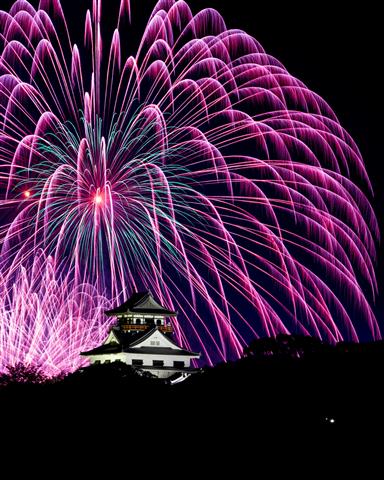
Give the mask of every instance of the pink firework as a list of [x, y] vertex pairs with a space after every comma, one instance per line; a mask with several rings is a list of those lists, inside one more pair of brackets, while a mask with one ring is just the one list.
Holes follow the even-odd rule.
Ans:
[[111, 304], [90, 285], [76, 285], [70, 278], [57, 278], [54, 260], [46, 257], [42, 252], [37, 252], [31, 268], [27, 269], [22, 266], [17, 271], [7, 277], [0, 275], [0, 352], [0, 373], [5, 372], [8, 367], [13, 367], [19, 364], [36, 367], [47, 376], [53, 376], [66, 372], [71, 372], [87, 363], [80, 355], [84, 345], [98, 346], [105, 338], [106, 323], [104, 311]]
[[[128, 57], [130, 2], [122, 0], [112, 38], [103, 38], [103, 15], [109, 4], [94, 0], [92, 11], [86, 11], [83, 45], [73, 43], [60, 0], [42, 0], [37, 9], [25, 0], [17, 0], [9, 12], [0, 12], [0, 189], [3, 218], [0, 231], [2, 276], [9, 279], [22, 268], [30, 268], [38, 251], [53, 258], [57, 277], [69, 276], [75, 292], [79, 285], [93, 285], [96, 293], [117, 302], [134, 290], [151, 289], [160, 301], [180, 311], [174, 326], [179, 341], [189, 348], [200, 349], [208, 362], [239, 357], [245, 344], [253, 337], [289, 333], [313, 335], [328, 341], [380, 338], [380, 330], [368, 301], [376, 292], [374, 265], [377, 222], [365, 192], [371, 189], [359, 150], [326, 102], [295, 78], [254, 39], [241, 30], [228, 30], [220, 14], [209, 8], [194, 15], [186, 0], [159, 0], [149, 20], [136, 53]], [[55, 347], [61, 349], [60, 366], [64, 365], [68, 339], [65, 313], [59, 316], [64, 328]], [[3, 312], [1, 321], [9, 324], [3, 346], [10, 362], [13, 320]], [[84, 351], [93, 346], [93, 338], [78, 337]], [[36, 292], [40, 302], [47, 302], [47, 296]]]

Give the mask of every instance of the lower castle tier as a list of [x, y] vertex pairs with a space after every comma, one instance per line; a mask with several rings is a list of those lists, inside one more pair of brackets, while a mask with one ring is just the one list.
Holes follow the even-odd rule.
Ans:
[[113, 327], [103, 345], [92, 350], [81, 354], [89, 358], [92, 364], [110, 363], [116, 361], [120, 361], [140, 370], [149, 372], [159, 378], [165, 378], [185, 376], [194, 371], [191, 367], [191, 360], [200, 358], [200, 354], [186, 350], [177, 345], [171, 337], [173, 330], [171, 324], [167, 323], [166, 318], [176, 316], [177, 312], [166, 309], [154, 300], [151, 292], [134, 293], [129, 300], [117, 308], [106, 312], [107, 316], [117, 316], [118, 324]]

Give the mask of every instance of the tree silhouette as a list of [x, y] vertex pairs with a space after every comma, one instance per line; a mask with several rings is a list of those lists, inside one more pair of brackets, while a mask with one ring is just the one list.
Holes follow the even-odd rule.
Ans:
[[292, 358], [301, 358], [307, 355], [311, 354], [324, 352], [329, 347], [320, 340], [316, 338], [308, 336], [279, 334], [275, 337], [269, 337], [253, 340], [244, 350], [244, 357], [250, 357], [265, 358], [265, 357]]
[[24, 363], [19, 363], [14, 366], [7, 367], [7, 372], [0, 376], [0, 384], [4, 385], [13, 384], [41, 384], [46, 382], [50, 379], [44, 375], [39, 369], [38, 367], [22, 364]]

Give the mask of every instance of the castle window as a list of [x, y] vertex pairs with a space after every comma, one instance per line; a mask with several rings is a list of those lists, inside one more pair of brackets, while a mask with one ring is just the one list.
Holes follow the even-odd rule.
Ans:
[[105, 364], [107, 364], [111, 363], [111, 360], [107, 360], [106, 359]]
[[100, 360], [96, 360], [94, 363], [95, 365], [99, 365], [101, 363]]
[[137, 359], [133, 359], [132, 361], [132, 365], [135, 366], [142, 366], [143, 364], [143, 360]]
[[185, 365], [183, 361], [175, 361], [173, 362], [174, 366], [174, 367], [179, 368], [184, 368]]
[[160, 360], [153, 360], [153, 366], [156, 367], [163, 367], [164, 365], [164, 361]]
[[138, 324], [138, 326], [141, 322], [139, 318], [136, 319], [136, 324]]

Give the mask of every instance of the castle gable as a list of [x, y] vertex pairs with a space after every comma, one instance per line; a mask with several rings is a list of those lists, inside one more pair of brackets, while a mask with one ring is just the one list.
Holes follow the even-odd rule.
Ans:
[[112, 329], [109, 334], [106, 340], [105, 339], [104, 345], [112, 344], [114, 343], [119, 344], [120, 342], [114, 330], [115, 329]]
[[148, 334], [136, 341], [130, 344], [130, 348], [134, 347], [135, 349], [147, 347], [156, 348], [168, 348], [177, 351], [183, 350], [178, 346], [170, 339], [166, 336], [158, 329], [154, 327]]

